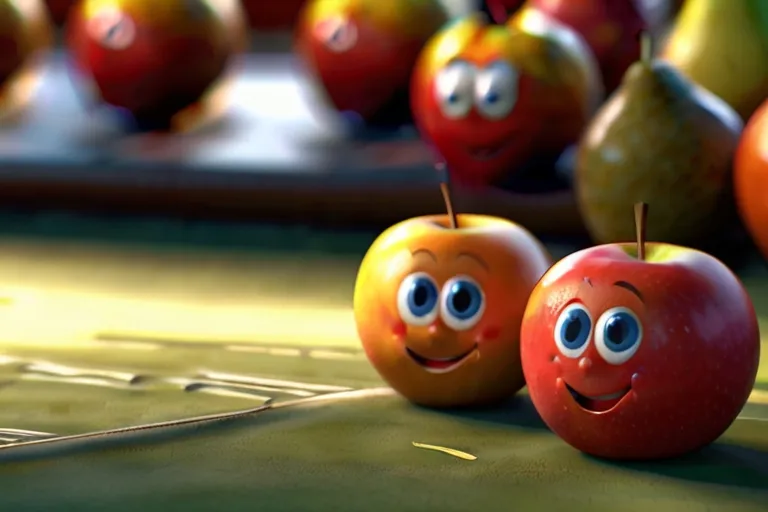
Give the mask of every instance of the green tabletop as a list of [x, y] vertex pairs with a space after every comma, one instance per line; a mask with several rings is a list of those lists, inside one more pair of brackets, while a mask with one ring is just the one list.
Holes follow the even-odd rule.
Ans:
[[[568, 509], [598, 511], [768, 510], [768, 363], [762, 364], [758, 386], [740, 417], [718, 444], [677, 461], [637, 464], [608, 463], [583, 456], [560, 441], [544, 427], [525, 395], [491, 411], [437, 412], [410, 405], [385, 388], [360, 351], [349, 323], [351, 291], [357, 263], [376, 233], [330, 233], [311, 229], [188, 222], [5, 214], [0, 221], [0, 349], [0, 510], [145, 511], [439, 511]], [[768, 271], [757, 261], [739, 269], [764, 323], [768, 318]], [[448, 447], [474, 455], [474, 461], [412, 446], [414, 442]], [[263, 319], [265, 315], [284, 315], [280, 329]], [[225, 421], [218, 415], [241, 410], [250, 411]], [[573, 247], [552, 245], [553, 253], [564, 254]], [[147, 430], [129, 427], [173, 421]], [[210, 414], [208, 421], [183, 421]]]

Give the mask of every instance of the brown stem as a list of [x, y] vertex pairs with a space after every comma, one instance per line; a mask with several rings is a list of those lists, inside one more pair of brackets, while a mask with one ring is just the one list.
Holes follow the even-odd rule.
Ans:
[[643, 32], [640, 37], [641, 51], [641, 61], [647, 64], [651, 63], [653, 59], [653, 42], [652, 35], [648, 32]]
[[435, 168], [443, 173], [443, 180], [440, 185], [441, 190], [446, 209], [449, 219], [451, 229], [457, 229], [459, 226], [457, 216], [453, 206], [454, 202], [453, 201], [449, 173], [444, 163], [438, 163]]
[[636, 204], [635, 205], [634, 210], [636, 231], [637, 249], [637, 256], [639, 260], [645, 260], [646, 231], [648, 208], [647, 203], [641, 202]]

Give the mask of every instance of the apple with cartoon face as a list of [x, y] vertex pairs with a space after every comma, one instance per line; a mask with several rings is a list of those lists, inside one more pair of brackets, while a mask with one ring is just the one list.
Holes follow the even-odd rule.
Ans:
[[518, 344], [521, 319], [529, 293], [551, 262], [549, 255], [533, 235], [523, 228], [505, 219], [480, 215], [449, 215], [415, 217], [391, 227], [379, 236], [365, 256], [359, 270], [354, 293], [354, 313], [358, 332], [368, 358], [380, 375], [398, 392], [413, 403], [435, 407], [475, 406], [495, 402], [511, 396], [524, 385]]
[[530, 296], [521, 329], [521, 356], [523, 369], [533, 404], [552, 431], [575, 448], [592, 455], [612, 459], [659, 459], [682, 455], [713, 442], [730, 426], [746, 403], [755, 382], [760, 350], [758, 322], [751, 300], [736, 276], [722, 263], [708, 254], [680, 246], [642, 242], [599, 246], [572, 254], [554, 265], [540, 281]]
[[602, 96], [598, 71], [589, 49], [576, 33], [537, 11], [523, 7], [506, 25], [489, 24], [483, 15], [472, 15], [454, 22], [433, 37], [422, 53], [412, 79], [412, 108], [417, 126], [425, 139], [445, 161], [458, 181], [466, 185], [482, 185], [495, 184], [539, 155], [557, 155], [577, 140]]
[[424, 43], [449, 19], [439, 0], [388, 0], [384, 2], [377, 0], [310, 0], [303, 10], [297, 30], [296, 52], [330, 102], [338, 111], [353, 113], [372, 125], [400, 125], [409, 121], [408, 85], [414, 64]]

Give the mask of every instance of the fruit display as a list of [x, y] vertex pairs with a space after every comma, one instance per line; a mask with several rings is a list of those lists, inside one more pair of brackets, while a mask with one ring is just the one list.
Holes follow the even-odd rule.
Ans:
[[604, 245], [576, 252], [555, 264], [541, 280], [529, 299], [521, 331], [521, 359], [530, 397], [545, 423], [566, 442], [587, 454], [613, 459], [664, 459], [694, 451], [716, 440], [730, 426], [746, 403], [754, 385], [760, 356], [760, 337], [756, 312], [742, 284], [724, 264], [706, 253], [679, 246], [644, 242], [643, 213], [639, 213], [638, 245], [630, 243]]
[[574, 186], [579, 207], [588, 230], [596, 242], [605, 243], [632, 240], [635, 224], [626, 204], [646, 201], [650, 206], [649, 237], [655, 241], [700, 247], [723, 230], [730, 217], [725, 213], [732, 209], [731, 166], [742, 128], [740, 117], [722, 100], [686, 78], [667, 62], [651, 59], [650, 47], [643, 59], [628, 69], [620, 87], [595, 116], [583, 137], [578, 153]]
[[598, 72], [590, 51], [575, 32], [534, 9], [523, 8], [504, 25], [491, 24], [482, 15], [472, 15], [453, 22], [431, 39], [419, 58], [412, 82], [412, 107], [416, 124], [424, 138], [447, 164], [458, 181], [471, 186], [496, 184], [540, 154], [558, 155], [568, 146], [576, 142], [602, 96]]
[[765, 258], [768, 258], [768, 201], [766, 201], [766, 190], [768, 190], [768, 100], [763, 105], [751, 118], [744, 130], [736, 155], [734, 167], [734, 188], [739, 212], [745, 224]]
[[529, 4], [576, 30], [590, 46], [599, 64], [606, 91], [610, 92], [617, 88], [625, 72], [640, 56], [640, 35], [650, 29], [635, 0], [529, 0]]
[[340, 112], [360, 118], [370, 125], [380, 127], [395, 127], [411, 122], [408, 94], [408, 88], [414, 64], [424, 44], [449, 19], [439, 0], [390, 0], [383, 2], [376, 0], [310, 0], [305, 7], [297, 28], [296, 48], [299, 57], [335, 109]]
[[672, 64], [690, 79], [704, 87], [727, 102], [746, 120], [768, 97], [768, 3], [763, 0], [687, 0], [681, 10], [661, 56]]
[[394, 389], [410, 401], [432, 407], [470, 406], [495, 402], [513, 395], [524, 385], [519, 356], [519, 333], [523, 310], [533, 287], [550, 265], [550, 257], [535, 237], [522, 227], [505, 219], [473, 214], [454, 214], [448, 199], [448, 214], [412, 218], [389, 228], [376, 239], [361, 263], [354, 291], [354, 312], [358, 333], [371, 364]]
[[97, 96], [107, 104], [128, 115], [133, 126], [142, 131], [182, 131], [211, 116], [221, 108], [221, 101], [209, 101], [217, 90], [217, 84], [225, 76], [231, 57], [242, 47], [245, 39], [236, 20], [243, 18], [238, 5], [232, 0], [213, 4], [204, 0], [165, 0], [159, 3], [148, 0], [82, 0], [72, 13], [67, 30], [67, 44], [76, 71], [95, 89]]
[[32, 100], [40, 78], [42, 58], [52, 42], [52, 32], [48, 15], [45, 7], [41, 0], [0, 0], [0, 121], [7, 121], [16, 118]]

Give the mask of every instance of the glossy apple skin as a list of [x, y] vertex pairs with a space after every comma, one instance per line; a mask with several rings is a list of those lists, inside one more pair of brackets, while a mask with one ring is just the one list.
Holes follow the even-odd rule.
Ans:
[[[134, 116], [138, 123], [151, 129], [170, 130], [174, 116], [185, 109], [196, 105], [224, 73], [231, 57], [242, 43], [239, 34], [233, 34], [233, 22], [225, 18], [218, 5], [190, 2], [183, 0], [84, 0], [73, 9], [67, 28], [67, 43], [77, 71], [92, 80], [99, 95], [107, 104], [120, 108]], [[237, 9], [236, 4], [226, 4], [228, 9]]]
[[[609, 459], [659, 459], [677, 456], [700, 448], [716, 440], [736, 418], [754, 387], [759, 358], [760, 343], [757, 319], [750, 299], [737, 278], [719, 261], [704, 253], [684, 248], [667, 262], [644, 263], [627, 254], [620, 245], [603, 245], [570, 255], [553, 266], [536, 287], [529, 300], [521, 330], [521, 354], [523, 369], [532, 401], [546, 424], [567, 443], [588, 454]], [[622, 365], [607, 364], [595, 348], [594, 326], [586, 350], [580, 358], [567, 358], [554, 342], [555, 322], [565, 306], [578, 302], [587, 308], [595, 324], [604, 311], [617, 306], [633, 309], [642, 326], [643, 334], [637, 353]], [[631, 383], [631, 390], [611, 409], [598, 414], [579, 407], [563, 383], [586, 395], [596, 396], [619, 392]], [[642, 294], [643, 302], [627, 289], [612, 285], [618, 281], [630, 282]], [[649, 252], [658, 244], [648, 244]]]
[[753, 239], [766, 259], [768, 256], [768, 201], [766, 201], [765, 192], [768, 188], [768, 102], [765, 102], [749, 120], [743, 132], [736, 154], [734, 166], [734, 189], [740, 214]]
[[649, 29], [645, 20], [634, 0], [529, 0], [530, 5], [545, 12], [578, 31], [588, 43], [598, 60], [606, 91], [611, 92], [617, 88], [629, 66], [640, 59], [640, 35]]
[[399, 125], [410, 121], [408, 98], [408, 86], [413, 67], [424, 44], [447, 20], [447, 15], [438, 0], [427, 0], [414, 3], [407, 0], [310, 0], [302, 13], [297, 30], [296, 49], [298, 56], [316, 80], [332, 105], [340, 112], [353, 112], [372, 125]]
[[[447, 215], [437, 215], [409, 219], [386, 230], [371, 246], [360, 267], [354, 292], [354, 312], [358, 332], [368, 358], [377, 371], [393, 388], [410, 401], [430, 407], [476, 406], [498, 401], [511, 396], [524, 385], [519, 356], [519, 328], [528, 295], [551, 262], [549, 255], [535, 237], [521, 227], [503, 219], [477, 215], [459, 215], [460, 230], [449, 229]], [[440, 290], [448, 280], [457, 276], [469, 276], [479, 284], [485, 295], [485, 310], [477, 323], [470, 328], [457, 330], [448, 326], [443, 315], [445, 310], [427, 326], [417, 326], [404, 320], [398, 309], [398, 291], [405, 278], [415, 272], [423, 272], [431, 276]], [[465, 353], [477, 343], [477, 348], [461, 366], [447, 373], [429, 373], [406, 353], [406, 347], [428, 358], [443, 358]], [[485, 267], [467, 254], [477, 255], [485, 262]], [[433, 258], [423, 250], [431, 251]]]
[[[422, 135], [445, 162], [455, 178], [468, 186], [483, 186], [496, 184], [539, 155], [558, 155], [567, 147], [576, 142], [602, 97], [602, 90], [596, 65], [588, 48], [578, 35], [560, 23], [534, 10], [523, 8], [504, 26], [489, 24], [482, 16], [474, 15], [452, 23], [434, 37], [421, 54], [412, 82], [412, 108], [416, 123]], [[518, 76], [512, 91], [517, 100], [504, 118], [491, 118], [482, 114], [477, 103], [465, 115], [458, 117], [447, 115], [437, 89], [438, 75], [456, 60], [462, 60], [481, 70], [497, 63], [503, 63], [511, 67]], [[478, 150], [493, 151], [491, 155], [478, 156]]]

